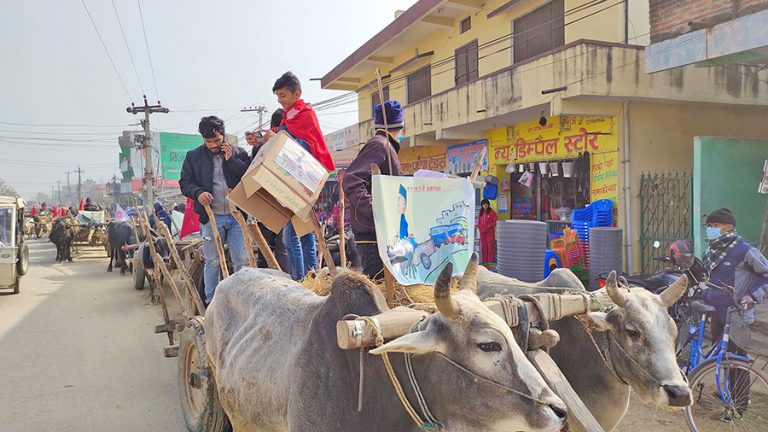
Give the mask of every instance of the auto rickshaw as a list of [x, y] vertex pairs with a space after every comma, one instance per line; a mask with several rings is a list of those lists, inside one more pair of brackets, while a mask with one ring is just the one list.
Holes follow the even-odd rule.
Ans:
[[20, 278], [27, 273], [29, 262], [29, 251], [27, 246], [24, 242], [23, 230], [24, 222], [24, 212], [25, 202], [21, 198], [5, 196], [0, 196], [0, 289], [13, 289], [14, 295], [20, 292]]

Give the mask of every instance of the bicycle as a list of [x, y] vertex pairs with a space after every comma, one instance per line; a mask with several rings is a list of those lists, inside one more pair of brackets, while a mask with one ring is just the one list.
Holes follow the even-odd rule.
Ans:
[[[708, 351], [704, 352], [704, 334], [707, 319], [716, 309], [697, 299], [690, 303], [691, 311], [700, 317], [697, 323], [688, 323], [688, 337], [685, 345], [690, 347], [687, 363], [680, 369], [688, 378], [692, 393], [693, 405], [685, 408], [686, 421], [690, 430], [694, 432], [701, 432], [727, 430], [740, 430], [755, 431], [768, 429], [768, 376], [765, 372], [766, 364], [758, 367], [755, 360], [748, 355], [728, 351], [729, 340], [743, 350], [748, 349], [760, 355], [768, 355], [768, 333], [753, 333], [753, 329], [744, 320], [745, 309], [731, 308], [728, 313], [722, 336], [709, 347]], [[764, 309], [768, 317], [768, 305]]]

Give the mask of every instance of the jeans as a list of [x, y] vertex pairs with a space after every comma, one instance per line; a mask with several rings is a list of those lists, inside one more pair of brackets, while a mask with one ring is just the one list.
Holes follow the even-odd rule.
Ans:
[[[223, 245], [229, 245], [229, 255], [235, 272], [248, 264], [248, 258], [245, 247], [243, 238], [243, 234], [238, 223], [230, 213], [226, 215], [215, 215], [215, 221]], [[201, 231], [203, 238], [203, 245], [202, 245], [205, 262], [204, 270], [205, 300], [207, 305], [213, 298], [216, 288], [220, 280], [220, 266], [217, 248], [214, 240], [210, 221], [206, 224], [201, 224]]]
[[317, 269], [318, 263], [316, 241], [314, 233], [307, 234], [299, 238], [296, 233], [291, 221], [283, 230], [284, 238], [283, 237], [287, 253], [290, 269], [289, 273], [294, 280], [302, 280], [310, 269]]

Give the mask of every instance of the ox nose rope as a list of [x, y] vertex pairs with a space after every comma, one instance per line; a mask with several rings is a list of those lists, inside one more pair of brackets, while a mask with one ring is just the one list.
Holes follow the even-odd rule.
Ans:
[[[405, 410], [417, 426], [424, 431], [437, 431], [444, 430], [444, 426], [436, 419], [428, 409], [426, 401], [416, 379], [412, 366], [410, 354], [405, 353], [405, 364], [409, 379], [416, 395], [419, 405], [424, 415], [425, 421], [420, 417], [408, 399], [395, 373], [387, 353], [383, 352], [381, 356], [387, 373], [398, 397]], [[452, 366], [476, 379], [490, 384], [546, 407], [548, 403], [540, 399], [524, 393], [518, 390], [477, 373], [473, 371], [440, 352], [435, 352], [438, 356], [446, 361]], [[375, 344], [378, 348], [383, 345], [384, 339], [378, 322], [374, 317], [358, 317], [369, 324], [375, 333]], [[362, 395], [362, 362], [361, 369], [360, 396], [358, 408], [361, 411]]]

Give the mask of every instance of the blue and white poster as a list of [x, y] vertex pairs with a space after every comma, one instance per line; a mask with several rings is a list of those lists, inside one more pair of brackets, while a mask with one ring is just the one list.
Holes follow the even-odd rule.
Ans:
[[372, 185], [373, 209], [379, 253], [385, 265], [401, 285], [432, 284], [448, 261], [453, 263], [454, 276], [462, 274], [473, 252], [475, 224], [475, 193], [472, 185], [467, 178], [441, 178], [373, 176]]

